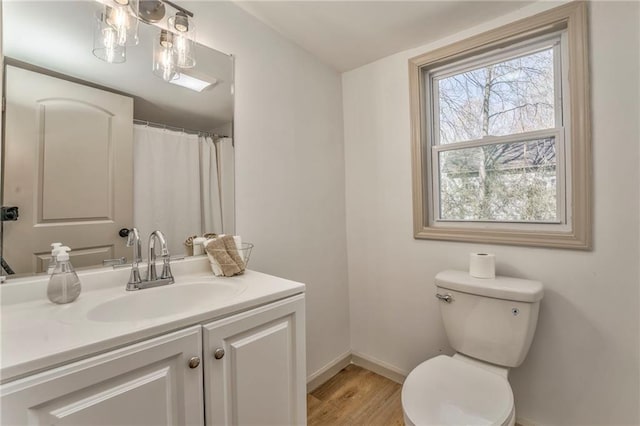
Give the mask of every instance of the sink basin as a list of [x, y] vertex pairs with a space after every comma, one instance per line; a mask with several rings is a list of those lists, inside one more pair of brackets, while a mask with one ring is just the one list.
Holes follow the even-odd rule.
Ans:
[[99, 322], [114, 322], [137, 321], [181, 314], [193, 309], [203, 309], [231, 299], [244, 291], [246, 287], [235, 283], [230, 284], [218, 282], [191, 282], [172, 284], [165, 286], [135, 291], [105, 302], [93, 308], [87, 312], [87, 319]]

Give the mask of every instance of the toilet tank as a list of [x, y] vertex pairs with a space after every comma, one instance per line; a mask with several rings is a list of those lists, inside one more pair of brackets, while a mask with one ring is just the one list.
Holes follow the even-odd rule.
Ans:
[[543, 285], [537, 281], [498, 276], [492, 279], [475, 278], [462, 271], [447, 270], [437, 274], [435, 280], [438, 295], [444, 296], [449, 295], [448, 301], [440, 299], [440, 308], [447, 336], [452, 347], [458, 352], [483, 361], [506, 367], [517, 367], [523, 362], [530, 347], [536, 328], [540, 301], [543, 296]]

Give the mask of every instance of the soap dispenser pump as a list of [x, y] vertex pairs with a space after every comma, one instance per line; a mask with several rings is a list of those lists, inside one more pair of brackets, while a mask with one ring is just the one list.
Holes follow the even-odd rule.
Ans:
[[68, 252], [71, 248], [64, 246], [55, 249], [56, 264], [48, 283], [47, 291], [47, 295], [50, 301], [59, 304], [64, 304], [73, 302], [80, 295], [81, 289], [81, 283], [70, 262]]
[[51, 256], [48, 267], [47, 272], [48, 276], [52, 274], [54, 269], [55, 269], [57, 252], [60, 247], [62, 247], [62, 243], [58, 242], [55, 242], [51, 244], [52, 251], [51, 249]]

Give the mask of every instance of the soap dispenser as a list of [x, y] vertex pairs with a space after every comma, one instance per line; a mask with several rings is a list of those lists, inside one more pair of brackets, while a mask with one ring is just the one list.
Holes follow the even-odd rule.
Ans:
[[56, 264], [48, 283], [47, 291], [47, 295], [50, 301], [59, 304], [64, 304], [73, 302], [80, 295], [81, 289], [81, 283], [70, 262], [68, 252], [71, 248], [64, 246], [55, 249]]
[[57, 249], [61, 247], [62, 243], [58, 242], [56, 242], [51, 244], [51, 256], [48, 267], [47, 272], [48, 275], [51, 275], [56, 265], [56, 261]]

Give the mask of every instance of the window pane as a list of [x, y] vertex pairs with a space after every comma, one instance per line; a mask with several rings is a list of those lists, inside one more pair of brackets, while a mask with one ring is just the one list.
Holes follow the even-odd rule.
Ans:
[[545, 139], [483, 146], [439, 152], [440, 218], [444, 220], [512, 221], [535, 222], [554, 222], [558, 220], [556, 197], [557, 193], [556, 174], [556, 156], [555, 137]]
[[501, 136], [555, 127], [554, 102], [554, 82], [553, 47], [543, 51], [473, 70], [435, 81], [439, 90], [440, 144], [479, 139], [485, 136]]

